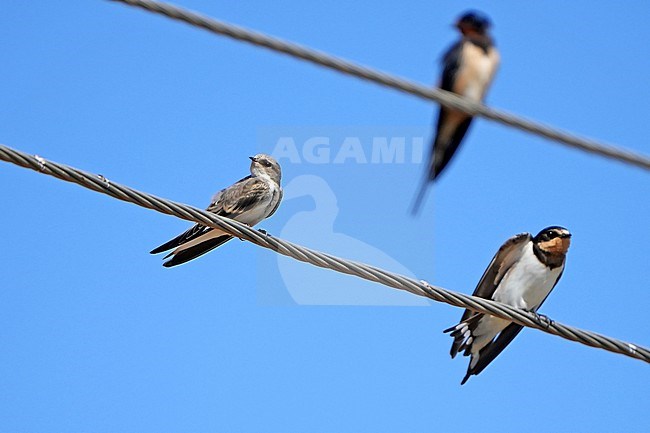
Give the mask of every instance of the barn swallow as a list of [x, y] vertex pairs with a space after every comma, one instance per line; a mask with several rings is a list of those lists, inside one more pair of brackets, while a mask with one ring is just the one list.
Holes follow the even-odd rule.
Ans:
[[[281, 201], [283, 192], [280, 186], [281, 176], [281, 168], [277, 161], [271, 156], [264, 154], [257, 154], [251, 158], [250, 175], [214, 195], [211, 203], [206, 210], [220, 216], [230, 218], [251, 226], [255, 225], [264, 219], [270, 217], [277, 209]], [[153, 250], [149, 253], [155, 254], [176, 248], [164, 258], [171, 258], [162, 265], [166, 267], [172, 267], [186, 262], [202, 255], [230, 240], [232, 236], [220, 230], [197, 224], [178, 236]]]
[[[491, 25], [490, 20], [480, 12], [469, 11], [459, 18], [455, 26], [461, 34], [461, 39], [449, 48], [443, 57], [443, 67], [440, 88], [457, 94], [478, 103], [482, 102], [497, 70], [500, 60], [499, 54], [488, 31]], [[435, 136], [432, 145], [429, 160], [428, 168], [414, 203], [412, 213], [416, 215], [428, 185], [440, 175], [455, 153], [467, 131], [472, 121], [473, 117], [463, 112], [440, 105]]]
[[[533, 238], [530, 233], [518, 234], [508, 240], [501, 246], [484, 273], [473, 294], [475, 296], [507, 304], [520, 309], [535, 313], [556, 285], [563, 273], [567, 251], [570, 245], [571, 234], [566, 228], [553, 226], [542, 230]], [[460, 323], [444, 331], [454, 338], [450, 352], [452, 359], [460, 352], [465, 356], [471, 356], [469, 366], [461, 384], [465, 383], [471, 375], [477, 375], [497, 357], [522, 329], [521, 325], [488, 315], [465, 310]]]

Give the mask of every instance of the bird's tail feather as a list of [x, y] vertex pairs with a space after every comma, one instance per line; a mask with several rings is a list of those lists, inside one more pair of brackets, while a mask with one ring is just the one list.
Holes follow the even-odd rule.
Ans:
[[178, 246], [191, 240], [207, 230], [213, 230], [199, 224], [195, 224], [194, 226], [170, 240], [150, 251], [150, 254], [156, 254], [178, 247]]
[[170, 253], [174, 256], [169, 260], [163, 263], [163, 267], [171, 267], [179, 265], [198, 257], [216, 248], [226, 242], [233, 238], [232, 236], [224, 235], [206, 241], [175, 253]]
[[176, 247], [179, 245], [179, 241], [182, 239], [185, 234], [185, 233], [182, 234], [161, 245], [150, 251], [150, 254], [157, 254], [168, 250]]
[[411, 210], [411, 214], [412, 216], [416, 216], [419, 212], [421, 204], [427, 190], [428, 182], [423, 182], [419, 188], [418, 192], [414, 200]]
[[411, 215], [413, 216], [417, 215], [428, 190], [429, 185], [433, 179], [430, 170], [428, 170], [421, 182], [417, 193], [414, 199], [413, 204], [411, 210]]
[[473, 340], [473, 330], [476, 328], [478, 321], [483, 315], [479, 313], [476, 313], [465, 320], [443, 331], [445, 333], [450, 333], [450, 335], [454, 340], [451, 347], [450, 352], [451, 357], [453, 358], [460, 352], [464, 352], [462, 356], [466, 356], [470, 355], [470, 351]]

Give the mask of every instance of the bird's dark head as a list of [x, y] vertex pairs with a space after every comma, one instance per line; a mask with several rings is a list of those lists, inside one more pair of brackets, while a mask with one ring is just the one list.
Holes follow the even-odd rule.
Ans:
[[456, 27], [460, 30], [462, 34], [466, 36], [476, 35], [485, 35], [491, 26], [491, 20], [484, 14], [477, 11], [468, 11], [461, 16], [456, 23]]
[[533, 238], [533, 242], [542, 250], [551, 254], [566, 254], [570, 245], [571, 233], [565, 228], [558, 226], [552, 226], [546, 228], [541, 231]]
[[251, 173], [256, 176], [265, 176], [270, 178], [276, 182], [279, 186], [281, 178], [281, 168], [279, 164], [272, 156], [265, 154], [258, 154], [248, 158], [252, 160], [250, 168]]

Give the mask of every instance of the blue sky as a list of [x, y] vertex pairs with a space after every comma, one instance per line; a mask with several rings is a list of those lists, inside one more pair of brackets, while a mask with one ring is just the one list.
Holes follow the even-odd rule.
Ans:
[[[236, 240], [187, 265], [167, 270], [148, 251], [189, 227], [187, 222], [123, 203], [70, 184], [4, 163], [0, 165], [2, 248], [0, 309], [0, 432], [230, 431], [516, 431], [648, 431], [647, 396], [650, 372], [645, 363], [526, 329], [490, 367], [461, 387], [467, 359], [449, 359], [450, 338], [441, 332], [461, 317], [458, 309], [276, 257], [274, 253]], [[0, 142], [174, 200], [205, 208], [213, 193], [247, 174], [249, 155], [277, 150], [280, 140], [294, 139], [300, 159], [280, 158], [288, 197], [275, 215], [259, 227], [294, 242], [424, 279], [450, 289], [470, 294], [497, 248], [511, 235], [557, 224], [569, 228], [574, 236], [564, 276], [541, 310], [555, 320], [648, 346], [647, 306], [649, 302], [647, 261], [649, 173], [537, 138], [482, 119], [475, 122], [463, 147], [414, 220], [407, 211], [424, 167], [412, 151], [428, 141], [435, 109], [433, 104], [118, 4], [99, 2], [3, 2], [0, 6], [1, 68]], [[490, 105], [650, 155], [645, 117], [650, 110], [649, 7], [644, 1], [594, 6], [594, 2], [410, 2], [226, 2], [187, 0], [180, 5], [328, 52], [423, 83], [437, 83], [439, 56], [456, 37], [450, 25], [468, 7], [484, 10], [491, 18], [503, 62], [487, 101]], [[372, 160], [373, 142], [403, 138], [406, 158]], [[331, 154], [318, 161], [305, 157], [308, 140], [316, 138]], [[365, 157], [335, 158], [347, 140], [358, 140]]]

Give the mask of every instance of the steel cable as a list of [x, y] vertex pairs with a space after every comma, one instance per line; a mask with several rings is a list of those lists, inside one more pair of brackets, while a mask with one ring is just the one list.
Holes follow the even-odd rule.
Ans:
[[222, 230], [232, 235], [273, 251], [316, 266], [355, 276], [461, 308], [467, 308], [482, 313], [489, 314], [577, 342], [590, 346], [621, 354], [650, 363], [650, 352], [648, 348], [566, 325], [547, 319], [535, 314], [493, 301], [451, 291], [368, 265], [340, 258], [282, 240], [264, 232], [253, 229], [241, 223], [190, 206], [154, 196], [113, 182], [101, 175], [96, 175], [25, 153], [0, 144], [0, 159], [27, 168], [61, 179], [136, 205]]

